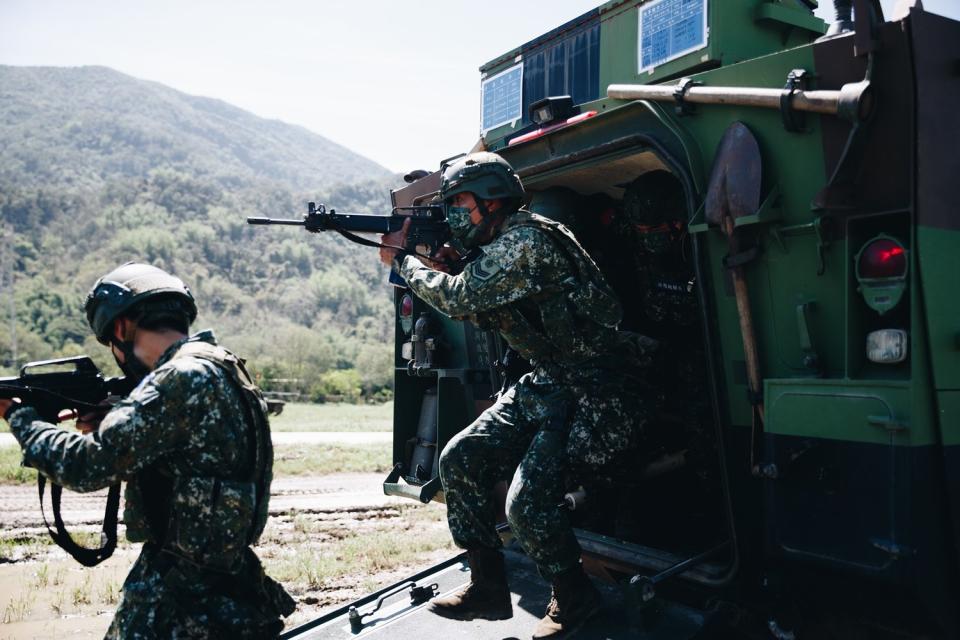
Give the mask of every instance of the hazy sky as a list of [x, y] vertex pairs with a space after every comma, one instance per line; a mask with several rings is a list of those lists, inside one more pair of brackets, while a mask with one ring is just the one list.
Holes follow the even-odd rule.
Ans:
[[[419, 2], [320, 0], [275, 0], [269, 3], [246, 0], [82, 0], [0, 0], [0, 64], [71, 66], [101, 64], [140, 78], [157, 81], [188, 93], [218, 98], [262, 116], [302, 125], [395, 171], [436, 167], [440, 159], [467, 150], [479, 136], [479, 65], [600, 4], [600, 0], [423, 0]], [[960, 0], [926, 0], [926, 9], [960, 18]], [[827, 0], [818, 12], [823, 18], [832, 14], [832, 3]], [[884, 11], [889, 15], [895, 0], [883, 0]]]

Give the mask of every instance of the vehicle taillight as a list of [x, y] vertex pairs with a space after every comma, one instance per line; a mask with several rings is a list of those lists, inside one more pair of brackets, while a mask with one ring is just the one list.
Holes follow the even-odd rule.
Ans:
[[858, 261], [858, 273], [861, 278], [881, 278], [902, 277], [907, 273], [906, 250], [897, 242], [890, 238], [877, 238], [866, 244], [861, 251]]
[[896, 306], [900, 301], [907, 286], [908, 252], [896, 238], [882, 234], [865, 243], [855, 257], [856, 277], [859, 285], [858, 289], [868, 307], [882, 315]]
[[399, 316], [401, 327], [405, 333], [410, 333], [413, 327], [413, 300], [411, 294], [404, 294], [401, 299], [399, 306]]

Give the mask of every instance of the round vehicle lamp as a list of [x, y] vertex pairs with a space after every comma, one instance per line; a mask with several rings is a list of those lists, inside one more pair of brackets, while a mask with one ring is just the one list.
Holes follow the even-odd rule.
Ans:
[[858, 289], [868, 306], [882, 315], [896, 306], [900, 301], [907, 286], [908, 252], [898, 240], [884, 234], [880, 234], [863, 245], [855, 257], [856, 275], [859, 286]]

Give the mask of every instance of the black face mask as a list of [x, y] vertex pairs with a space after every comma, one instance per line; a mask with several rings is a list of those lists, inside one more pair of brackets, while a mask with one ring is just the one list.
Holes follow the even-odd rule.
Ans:
[[151, 372], [150, 368], [134, 355], [134, 344], [132, 340], [125, 341], [121, 341], [114, 339], [113, 344], [123, 354], [124, 358], [123, 362], [114, 354], [115, 359], [119, 367], [126, 377], [138, 382], [142, 380]]

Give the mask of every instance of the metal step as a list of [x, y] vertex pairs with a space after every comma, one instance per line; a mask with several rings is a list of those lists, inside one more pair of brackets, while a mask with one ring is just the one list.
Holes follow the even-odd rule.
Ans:
[[[458, 556], [283, 634], [280, 638], [302, 640], [336, 640], [358, 638], [378, 639], [416, 637], [451, 638], [467, 638], [479, 640], [498, 640], [529, 637], [544, 612], [550, 597], [550, 587], [538, 574], [532, 562], [520, 552], [508, 549], [505, 553], [515, 615], [510, 619], [501, 621], [457, 621], [438, 617], [426, 609], [427, 604], [411, 604], [408, 587], [384, 600], [379, 609], [371, 613], [382, 596], [411, 581], [419, 587], [435, 585], [438, 594], [454, 591], [469, 581], [470, 574], [465, 555]], [[672, 603], [659, 602], [653, 607], [644, 608], [642, 615], [628, 611], [623, 594], [618, 587], [595, 582], [606, 600], [605, 610], [577, 633], [574, 638], [613, 640], [627, 639], [656, 640], [690, 640], [704, 627], [703, 613]], [[350, 607], [355, 607], [354, 624], [350, 621]], [[357, 617], [362, 617], [362, 626], [357, 626]]]

